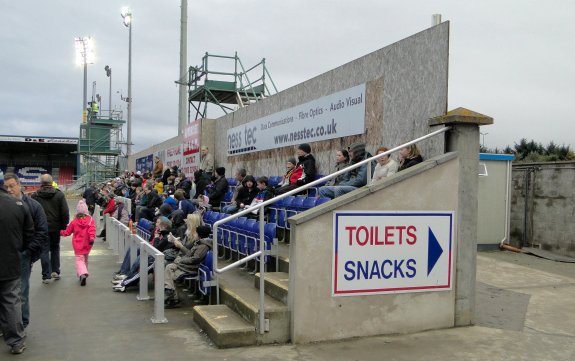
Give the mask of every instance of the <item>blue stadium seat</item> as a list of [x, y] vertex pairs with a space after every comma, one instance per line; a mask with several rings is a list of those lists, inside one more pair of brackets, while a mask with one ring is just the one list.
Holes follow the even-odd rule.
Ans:
[[315, 207], [317, 200], [317, 198], [315, 197], [307, 197], [304, 201], [302, 207], [302, 211], [308, 210], [309, 209]]
[[234, 192], [233, 190], [228, 190], [225, 195], [223, 200], [221, 203], [221, 207], [223, 208], [225, 206], [230, 204], [233, 196]]
[[154, 228], [155, 227], [153, 222], [147, 219], [143, 218], [141, 218], [136, 226], [136, 231], [138, 236], [147, 241], [149, 241], [151, 238]]
[[282, 176], [271, 176], [268, 178], [268, 182], [270, 186], [275, 187], [280, 183]]
[[199, 275], [199, 279], [198, 290], [204, 295], [208, 295], [211, 291], [211, 286], [210, 282], [213, 277], [213, 255], [212, 251], [208, 251], [198, 270]]
[[[307, 193], [308, 196], [311, 197], [317, 197], [319, 194], [319, 188], [327, 184], [327, 182], [323, 182], [319, 184], [318, 184], [314, 187], [308, 188]], [[316, 180], [323, 178], [326, 175], [317, 175], [315, 179]]]
[[240, 217], [235, 220], [235, 224], [234, 225], [231, 229], [230, 249], [233, 251], [238, 252], [239, 246], [239, 235], [243, 230], [245, 224], [248, 220], [248, 218], [246, 217]]
[[247, 219], [241, 226], [239, 229], [238, 234], [237, 242], [238, 248], [237, 247], [238, 254], [243, 255], [247, 255], [247, 246], [248, 238], [253, 227], [257, 220], [251, 219]]
[[303, 206], [304, 202], [308, 197], [304, 196], [297, 196], [290, 204], [285, 206], [286, 212], [286, 217], [285, 226], [288, 230], [289, 228], [289, 224], [286, 219], [292, 216], [295, 215], [303, 210]]

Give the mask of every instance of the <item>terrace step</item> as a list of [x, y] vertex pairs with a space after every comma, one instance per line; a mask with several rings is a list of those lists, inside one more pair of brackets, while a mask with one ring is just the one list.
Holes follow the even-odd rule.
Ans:
[[261, 344], [278, 343], [285, 343], [289, 341], [290, 335], [289, 329], [290, 313], [288, 306], [268, 295], [264, 295], [264, 317], [269, 320], [269, 332], [267, 331], [263, 334], [259, 334], [259, 290], [254, 287], [254, 275], [240, 269], [236, 269], [227, 272], [220, 277], [220, 302], [226, 305], [236, 312], [256, 328], [256, 334], [257, 342]]
[[207, 306], [197, 306], [193, 308], [193, 319], [195, 323], [205, 331], [210, 338], [218, 347], [223, 348], [247, 346], [256, 344], [256, 331], [254, 325], [245, 320], [226, 305], [209, 305]]
[[[266, 272], [264, 278], [265, 286], [265, 293], [287, 305], [288, 290], [289, 282], [289, 274], [285, 272]], [[255, 275], [254, 285], [258, 290], [260, 286], [260, 272]]]

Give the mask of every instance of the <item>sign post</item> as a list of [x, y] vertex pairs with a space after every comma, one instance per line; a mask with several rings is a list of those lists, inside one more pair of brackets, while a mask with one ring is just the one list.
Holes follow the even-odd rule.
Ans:
[[334, 212], [334, 241], [332, 269], [333, 271], [332, 296], [348, 296], [452, 290], [452, 260], [454, 212], [357, 212]]

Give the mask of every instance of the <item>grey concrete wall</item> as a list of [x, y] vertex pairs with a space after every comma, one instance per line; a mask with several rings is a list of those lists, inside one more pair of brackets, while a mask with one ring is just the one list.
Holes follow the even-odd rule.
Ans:
[[506, 227], [507, 219], [507, 209], [510, 205], [510, 201], [506, 202], [507, 189], [509, 185], [507, 179], [507, 171], [508, 161], [488, 160], [479, 160], [487, 166], [488, 176], [480, 176], [478, 180], [479, 181], [478, 196], [478, 230], [477, 245], [491, 245], [495, 247], [499, 245], [502, 240], [508, 236], [509, 231]]
[[547, 163], [519, 164], [513, 166], [512, 185], [511, 226], [511, 242], [515, 245], [533, 246], [575, 258], [575, 162]]
[[[232, 176], [236, 169], [245, 168], [253, 175], [282, 175], [285, 171], [285, 160], [295, 155], [295, 148], [291, 146], [237, 156], [227, 156], [227, 130], [254, 120], [366, 82], [365, 134], [311, 143], [313, 153], [316, 158], [319, 174], [328, 174], [333, 170], [335, 151], [358, 141], [366, 142], [368, 151], [374, 154], [376, 149], [383, 145], [390, 148], [429, 133], [428, 119], [447, 113], [449, 38], [449, 22], [445, 22], [371, 53], [251, 105], [219, 118], [206, 131], [210, 134], [202, 135], [202, 143], [206, 142], [214, 155], [216, 164], [227, 168], [227, 176]], [[435, 137], [418, 145], [424, 157], [430, 157], [444, 152], [444, 137]], [[176, 137], [132, 155], [128, 163], [129, 169], [135, 169], [136, 158], [176, 145], [182, 137]]]
[[[333, 243], [333, 211], [342, 210], [402, 210], [455, 211], [458, 218], [459, 161], [453, 153], [439, 157], [437, 162], [427, 161], [417, 173], [408, 171], [399, 173], [376, 185], [362, 188], [291, 218], [291, 224], [289, 304], [292, 314], [292, 343], [302, 343], [383, 334], [407, 333], [454, 326], [455, 310], [455, 290], [448, 291], [343, 297], [332, 297], [331, 290]], [[457, 240], [454, 240], [453, 255], [457, 252]]]
[[[430, 129], [427, 122], [429, 118], [445, 114], [447, 110], [449, 38], [449, 22], [445, 22], [378, 50], [281, 92], [273, 96], [219, 118], [216, 124], [216, 163], [225, 166], [230, 175], [237, 168], [246, 168], [250, 173], [258, 175], [279, 175], [284, 173], [286, 159], [296, 154], [293, 146], [238, 156], [227, 156], [227, 130], [254, 120], [363, 83], [367, 84], [366, 91], [365, 134], [311, 143], [313, 153], [317, 160], [320, 174], [328, 174], [333, 166], [335, 151], [357, 141], [367, 142], [367, 150], [373, 153], [379, 146], [393, 147], [428, 133]], [[436, 137], [419, 145], [426, 157], [444, 153], [444, 137]]]

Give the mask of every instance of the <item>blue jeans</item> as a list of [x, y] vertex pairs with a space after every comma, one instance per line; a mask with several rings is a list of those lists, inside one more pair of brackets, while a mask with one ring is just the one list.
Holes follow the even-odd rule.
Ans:
[[[131, 268], [131, 252], [129, 249], [126, 253], [120, 269], [119, 274], [124, 275], [128, 275], [129, 272]], [[138, 247], [137, 252], [138, 257], [137, 257], [136, 261], [139, 262], [139, 257], [140, 251]]]
[[356, 187], [350, 186], [324, 186], [319, 188], [319, 193], [320, 197], [323, 197], [333, 199], [357, 189]]
[[19, 278], [11, 280], [4, 280], [0, 281], [0, 329], [2, 329], [4, 333], [4, 341], [10, 346], [21, 346], [25, 340], [25, 333], [22, 321], [20, 294], [20, 288], [21, 282]]
[[222, 208], [222, 212], [228, 214], [232, 214], [237, 212], [238, 210], [238, 208], [236, 204], [234, 203], [230, 203], [232, 204], [227, 205]]
[[54, 272], [60, 275], [60, 234], [58, 230], [54, 232], [49, 232], [49, 250], [44, 250], [41, 256], [42, 275], [42, 279], [51, 279], [51, 273]]
[[22, 322], [25, 329], [29, 323], [30, 314], [29, 301], [29, 283], [32, 265], [29, 257], [28, 251], [24, 251], [20, 253], [21, 257], [21, 298]]

